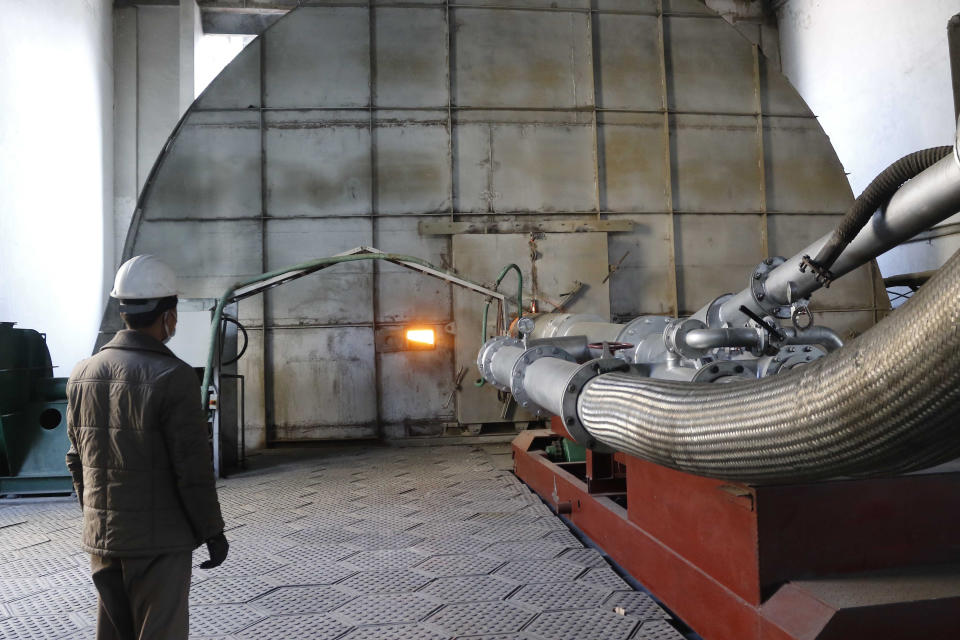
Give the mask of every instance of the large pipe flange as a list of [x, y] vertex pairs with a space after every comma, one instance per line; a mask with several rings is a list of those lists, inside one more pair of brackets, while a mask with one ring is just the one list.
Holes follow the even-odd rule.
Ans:
[[700, 368], [691, 380], [693, 382], [722, 383], [726, 383], [745, 380], [751, 380], [756, 378], [756, 371], [750, 362], [731, 360], [722, 360], [707, 364]]
[[575, 440], [589, 449], [600, 452], [612, 452], [613, 450], [595, 439], [586, 429], [580, 420], [577, 408], [580, 393], [589, 381], [602, 374], [617, 370], [622, 371], [629, 369], [629, 364], [618, 359], [596, 359], [581, 365], [568, 380], [563, 393], [561, 419], [569, 435]]
[[664, 316], [641, 316], [624, 325], [616, 340], [631, 343], [635, 345], [631, 350], [621, 352], [620, 356], [632, 363], [645, 363], [658, 361], [665, 350], [663, 343], [662, 336], [665, 329], [675, 318]]
[[554, 358], [569, 362], [576, 363], [575, 357], [559, 347], [548, 345], [533, 346], [524, 352], [515, 363], [511, 376], [510, 390], [518, 405], [537, 416], [542, 418], [551, 414], [532, 400], [524, 387], [524, 377], [529, 366], [541, 358]]
[[498, 382], [493, 375], [492, 364], [495, 354], [504, 347], [523, 348], [523, 343], [519, 340], [506, 336], [496, 336], [485, 343], [478, 354], [477, 365], [479, 371], [483, 379], [497, 388], [502, 391], [509, 391], [509, 385]]

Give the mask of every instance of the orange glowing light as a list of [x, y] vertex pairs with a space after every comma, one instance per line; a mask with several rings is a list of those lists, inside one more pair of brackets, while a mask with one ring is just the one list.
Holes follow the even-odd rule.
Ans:
[[422, 345], [435, 345], [435, 333], [433, 329], [408, 329], [406, 332], [406, 338], [408, 342], [416, 343]]

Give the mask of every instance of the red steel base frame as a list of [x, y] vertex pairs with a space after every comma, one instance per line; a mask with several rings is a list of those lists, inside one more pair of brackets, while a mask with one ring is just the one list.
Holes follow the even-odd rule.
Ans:
[[513, 442], [516, 475], [571, 521], [706, 640], [883, 640], [960, 637], [960, 472], [790, 485], [752, 486], [709, 479], [667, 469], [624, 454], [605, 456], [588, 452], [587, 463], [553, 463], [542, 449], [566, 431], [555, 418], [552, 431], [526, 431]]

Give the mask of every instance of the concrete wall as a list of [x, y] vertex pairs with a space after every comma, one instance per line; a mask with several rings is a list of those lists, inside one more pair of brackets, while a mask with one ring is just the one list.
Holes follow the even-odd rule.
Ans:
[[99, 328], [115, 239], [111, 223], [113, 180], [113, 109], [111, 0], [9, 0], [3, 3], [0, 21], [0, 295], [0, 319], [46, 332], [58, 375], [67, 375], [75, 362], [89, 354]]
[[[898, 0], [785, 0], [778, 12], [782, 68], [820, 120], [848, 173], [853, 192], [858, 195], [881, 170], [902, 155], [925, 147], [952, 144], [955, 126], [946, 31], [947, 19], [960, 11], [960, 0], [926, 0], [917, 3]], [[927, 243], [912, 243], [883, 255], [879, 262], [884, 275], [936, 268], [960, 246], [957, 235]]]

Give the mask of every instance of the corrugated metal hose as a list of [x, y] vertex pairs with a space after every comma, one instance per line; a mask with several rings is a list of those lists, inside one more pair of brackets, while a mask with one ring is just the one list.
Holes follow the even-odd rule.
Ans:
[[586, 385], [578, 400], [578, 415], [590, 435], [613, 448], [668, 467], [710, 477], [760, 483], [812, 480], [841, 476], [894, 474], [924, 469], [960, 456], [960, 251], [906, 304], [886, 319], [839, 350], [808, 365], [777, 376], [722, 385], [668, 381], [616, 373], [600, 375]]
[[925, 149], [911, 153], [899, 159], [890, 165], [873, 180], [855, 201], [839, 223], [832, 236], [812, 260], [821, 270], [828, 271], [844, 250], [871, 218], [876, 210], [884, 205], [903, 184], [954, 151], [953, 146], [942, 146]]

